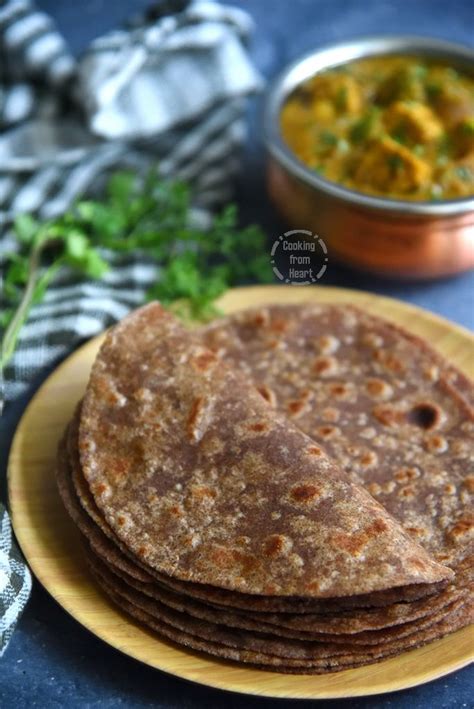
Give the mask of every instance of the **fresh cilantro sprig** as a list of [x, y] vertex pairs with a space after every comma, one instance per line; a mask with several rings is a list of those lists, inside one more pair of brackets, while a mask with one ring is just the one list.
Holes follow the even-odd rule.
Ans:
[[157, 299], [189, 319], [205, 319], [216, 312], [214, 301], [232, 285], [245, 282], [268, 282], [272, 280], [264, 234], [256, 225], [239, 230], [235, 206], [228, 206], [206, 226], [199, 225], [193, 215], [190, 191], [184, 183], [161, 179], [155, 171], [143, 179], [131, 173], [120, 172], [112, 175], [103, 200], [80, 200], [65, 214], [51, 221], [40, 223], [28, 215], [19, 216], [14, 223], [14, 232], [19, 248], [8, 260], [4, 281], [4, 299], [6, 303], [1, 316], [4, 329], [1, 366], [5, 366], [13, 355], [19, 335], [33, 305], [41, 301], [47, 288], [61, 268], [68, 267], [87, 278], [100, 279], [111, 267], [107, 260], [108, 252], [143, 253], [160, 267], [160, 276], [147, 293], [147, 299]]

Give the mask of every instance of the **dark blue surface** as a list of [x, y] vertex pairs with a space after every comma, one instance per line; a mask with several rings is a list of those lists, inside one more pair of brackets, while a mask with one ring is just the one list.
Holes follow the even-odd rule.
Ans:
[[[113, 650], [86, 631], [70, 617], [35, 582], [34, 593], [5, 656], [0, 661], [0, 707], [111, 707], [213, 707], [284, 708], [291, 702], [249, 698], [208, 689], [179, 680], [141, 665]], [[469, 44], [472, 40], [474, 4], [471, 0], [287, 0], [246, 0], [239, 3], [254, 16], [257, 28], [252, 50], [255, 61], [264, 75], [271, 78], [288, 61], [311, 48], [331, 41], [373, 33], [404, 33], [433, 35]], [[331, 263], [322, 284], [368, 289], [418, 304], [468, 327], [474, 328], [474, 274], [427, 284], [409, 284], [391, 283], [355, 273]], [[60, 0], [42, 0], [38, 4], [56, 18], [75, 52], [80, 52], [91, 39], [110, 29], [148, 4], [142, 0], [65, 2]], [[472, 670], [466, 669], [424, 686], [394, 694], [345, 702], [299, 702], [298, 706], [343, 706], [360, 707], [461, 708], [473, 706], [474, 684]], [[245, 219], [259, 221], [273, 238], [285, 229], [274, 216], [266, 198], [263, 183], [263, 162], [258, 127], [259, 108], [257, 104], [250, 111], [251, 127], [245, 165], [237, 196]], [[0, 425], [0, 470], [5, 471], [9, 442], [22, 410], [39, 382], [35, 382], [28, 396], [10, 406]]]

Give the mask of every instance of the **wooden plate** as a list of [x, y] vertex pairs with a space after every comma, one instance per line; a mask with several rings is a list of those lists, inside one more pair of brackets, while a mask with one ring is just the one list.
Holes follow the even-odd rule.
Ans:
[[[367, 695], [403, 689], [437, 678], [465, 666], [472, 659], [473, 637], [468, 627], [427, 646], [374, 665], [323, 676], [291, 676], [256, 670], [209, 658], [160, 640], [150, 632], [138, 626], [109, 602], [92, 581], [84, 564], [77, 534], [59, 499], [54, 480], [54, 463], [58, 440], [84, 390], [92, 363], [102, 340], [100, 335], [75, 352], [51, 375], [30, 403], [17, 429], [10, 456], [8, 473], [10, 504], [14, 529], [24, 554], [37, 578], [65, 610], [96, 635], [117, 649], [147, 664], [180, 677], [218, 688], [257, 695], [292, 698], [331, 698]], [[301, 288], [277, 286], [234, 289], [221, 298], [221, 306], [227, 312], [265, 303], [307, 301], [330, 302], [350, 302], [403, 325], [414, 333], [425, 337], [450, 360], [469, 375], [474, 375], [472, 352], [474, 337], [464, 330], [429, 313], [397, 301], [360, 292], [323, 287]]]

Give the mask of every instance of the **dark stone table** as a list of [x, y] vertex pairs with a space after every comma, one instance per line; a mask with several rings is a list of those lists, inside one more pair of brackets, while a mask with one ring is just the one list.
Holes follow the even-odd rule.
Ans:
[[[89, 633], [63, 611], [36, 582], [32, 597], [6, 653], [0, 661], [0, 707], [7, 709], [69, 707], [97, 707], [104, 708], [157, 706], [190, 709], [196, 707], [260, 708], [285, 709], [291, 702], [246, 697], [213, 690], [174, 678], [139, 664], [109, 647]], [[284, 0], [245, 0], [237, 4], [249, 11], [257, 25], [252, 51], [256, 63], [266, 77], [273, 77], [283, 65], [305, 51], [328, 42], [374, 33], [403, 33], [432, 35], [470, 44], [474, 25], [474, 3], [469, 0]], [[415, 303], [471, 328], [474, 324], [474, 274], [428, 283], [400, 283], [366, 277], [331, 263], [322, 284], [367, 289]], [[92, 38], [116, 26], [134, 12], [147, 6], [143, 0], [83, 0], [74, 3], [57, 0], [38, 0], [38, 4], [55, 17], [74, 50], [79, 53]], [[417, 688], [390, 695], [336, 702], [318, 702], [318, 706], [376, 707], [382, 709], [395, 707], [457, 709], [473, 706], [474, 686], [472, 670], [465, 669], [449, 676]], [[250, 133], [238, 196], [244, 219], [261, 222], [271, 237], [285, 230], [272, 212], [265, 194], [259, 124], [259, 102], [249, 110]], [[36, 381], [27, 395], [9, 407], [0, 424], [1, 480], [4, 476], [8, 449], [14, 428], [28, 400], [40, 382]], [[297, 706], [310, 706], [310, 702], [300, 702]]]

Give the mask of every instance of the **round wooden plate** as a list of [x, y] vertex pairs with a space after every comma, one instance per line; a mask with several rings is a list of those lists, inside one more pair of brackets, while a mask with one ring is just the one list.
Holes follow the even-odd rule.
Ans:
[[[10, 456], [8, 474], [10, 505], [14, 529], [24, 554], [37, 578], [65, 610], [96, 635], [117, 649], [149, 665], [177, 676], [207, 685], [233, 691], [274, 697], [297, 698], [331, 698], [359, 696], [399, 690], [432, 680], [465, 666], [472, 659], [473, 636], [468, 627], [427, 646], [374, 665], [322, 676], [292, 676], [250, 669], [185, 650], [162, 640], [133, 622], [108, 601], [89, 576], [81, 552], [78, 536], [61, 503], [55, 485], [54, 468], [57, 443], [62, 432], [85, 388], [91, 366], [102, 340], [100, 335], [80, 348], [58, 367], [33, 398], [17, 429]], [[469, 375], [474, 375], [472, 352], [474, 337], [464, 330], [429, 313], [397, 301], [361, 292], [321, 287], [270, 286], [234, 289], [221, 299], [221, 308], [227, 312], [265, 303], [309, 301], [328, 302], [349, 302], [399, 323], [414, 333], [425, 337], [452, 362]]]

